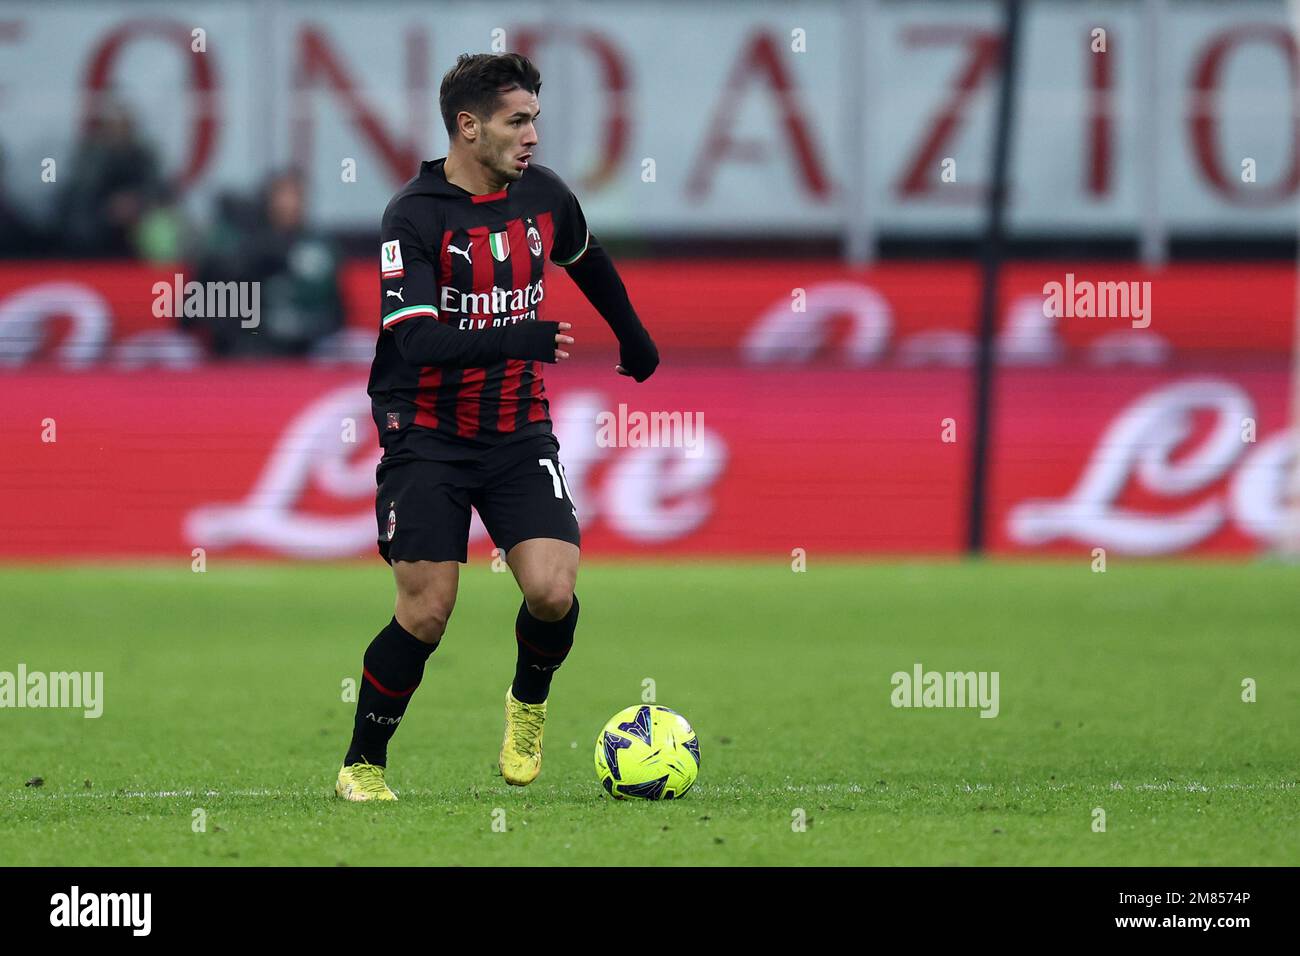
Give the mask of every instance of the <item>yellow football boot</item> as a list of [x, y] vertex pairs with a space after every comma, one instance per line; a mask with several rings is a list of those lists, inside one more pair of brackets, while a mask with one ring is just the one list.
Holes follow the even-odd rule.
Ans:
[[337, 796], [348, 801], [361, 802], [373, 800], [386, 801], [397, 801], [397, 796], [386, 784], [384, 780], [385, 768], [364, 761], [342, 767], [339, 772], [335, 790]]
[[546, 702], [531, 704], [520, 701], [513, 697], [512, 689], [508, 687], [505, 708], [506, 724], [499, 765], [503, 777], [509, 785], [524, 786], [536, 779], [540, 772], [542, 753], [543, 728], [546, 715]]

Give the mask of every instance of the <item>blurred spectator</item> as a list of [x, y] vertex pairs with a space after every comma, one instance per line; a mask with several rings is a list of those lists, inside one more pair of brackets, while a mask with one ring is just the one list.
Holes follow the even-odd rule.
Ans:
[[183, 260], [191, 243], [191, 231], [179, 207], [174, 200], [173, 190], [167, 186], [160, 186], [156, 195], [147, 205], [139, 218], [132, 236], [134, 250], [140, 259], [154, 263], [174, 263]]
[[42, 238], [28, 218], [8, 201], [5, 174], [5, 155], [0, 149], [0, 259], [19, 258], [41, 255], [44, 251]]
[[61, 195], [57, 215], [58, 237], [66, 254], [95, 257], [129, 257], [136, 254], [135, 233], [144, 216], [164, 196], [155, 151], [138, 137], [133, 120], [126, 106], [110, 94], [103, 94], [100, 98], [84, 136], [76, 147], [71, 168], [71, 180]]
[[344, 327], [343, 299], [338, 280], [339, 256], [325, 236], [307, 226], [305, 187], [301, 175], [292, 170], [272, 174], [252, 210], [235, 198], [226, 195], [218, 201], [217, 218], [196, 267], [199, 282], [259, 282], [259, 326], [245, 329], [235, 317], [183, 321], [183, 326], [204, 325], [214, 354], [227, 357], [276, 356], [300, 356], [308, 354]]

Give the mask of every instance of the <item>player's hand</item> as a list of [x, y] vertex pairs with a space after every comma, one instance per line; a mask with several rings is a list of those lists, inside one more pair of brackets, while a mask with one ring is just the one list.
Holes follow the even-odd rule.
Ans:
[[[555, 359], [556, 363], [570, 357], [568, 352], [561, 349], [560, 346], [567, 345], [572, 345], [575, 341], [573, 337], [563, 334], [556, 334], [555, 339], [556, 344]], [[559, 322], [557, 326], [560, 333], [562, 333], [572, 328], [572, 324], [567, 322]]]
[[659, 364], [659, 354], [652, 340], [646, 334], [643, 341], [632, 345], [622, 344], [620, 348], [620, 364], [616, 366], [616, 372], [621, 375], [632, 377], [638, 383], [643, 382], [651, 376]]
[[571, 323], [539, 320], [519, 322], [503, 330], [503, 352], [507, 358], [555, 363], [568, 358], [570, 354], [562, 347], [574, 344], [574, 338], [563, 333], [572, 328]]

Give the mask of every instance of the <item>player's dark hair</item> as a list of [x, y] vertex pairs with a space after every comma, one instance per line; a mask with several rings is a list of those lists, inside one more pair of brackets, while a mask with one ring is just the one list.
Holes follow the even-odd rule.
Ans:
[[457, 131], [456, 118], [461, 111], [468, 111], [486, 121], [496, 110], [502, 94], [520, 88], [537, 95], [542, 85], [540, 71], [525, 57], [518, 54], [461, 54], [452, 68], [443, 77], [440, 89], [440, 108], [449, 137], [454, 139]]

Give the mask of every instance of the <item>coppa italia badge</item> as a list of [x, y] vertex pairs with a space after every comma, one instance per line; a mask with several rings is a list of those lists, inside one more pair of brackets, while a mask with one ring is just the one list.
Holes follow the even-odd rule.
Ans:
[[526, 234], [529, 248], [533, 256], [540, 257], [543, 251], [541, 236], [536, 226], [530, 225]]
[[404, 277], [404, 269], [399, 240], [393, 240], [381, 244], [381, 275], [384, 279]]

